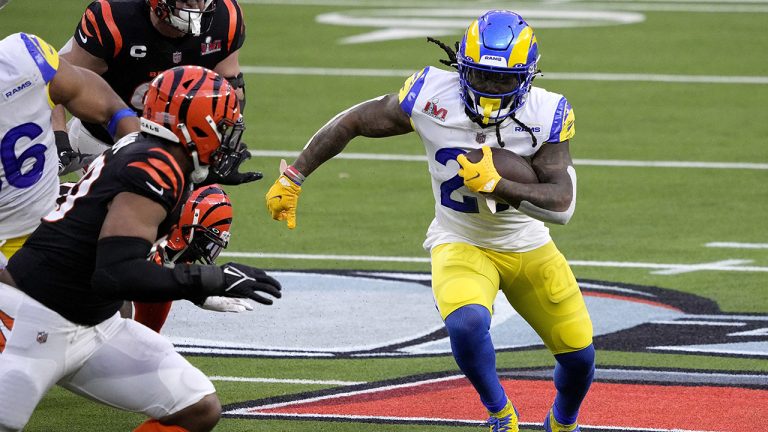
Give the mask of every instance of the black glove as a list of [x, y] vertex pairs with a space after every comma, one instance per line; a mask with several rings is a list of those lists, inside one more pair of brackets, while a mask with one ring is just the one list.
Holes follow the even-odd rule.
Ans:
[[248, 298], [265, 305], [271, 305], [274, 301], [259, 294], [259, 292], [265, 293], [277, 298], [281, 298], [281, 284], [276, 280], [268, 275], [262, 270], [238, 263], [231, 262], [221, 266], [224, 276], [225, 281], [220, 293], [217, 295], [228, 297], [233, 297]]
[[59, 159], [58, 164], [58, 174], [61, 176], [78, 170], [86, 167], [94, 160], [97, 155], [82, 154], [78, 151], [73, 150], [71, 146], [67, 132], [63, 131], [54, 131], [56, 145]]
[[264, 176], [261, 172], [247, 172], [243, 173], [239, 172], [239, 166], [246, 160], [251, 158], [251, 154], [243, 142], [243, 147], [238, 154], [238, 159], [230, 173], [225, 176], [221, 176], [211, 171], [203, 182], [198, 185], [201, 186], [205, 186], [213, 184], [228, 185], [238, 185], [259, 180]]

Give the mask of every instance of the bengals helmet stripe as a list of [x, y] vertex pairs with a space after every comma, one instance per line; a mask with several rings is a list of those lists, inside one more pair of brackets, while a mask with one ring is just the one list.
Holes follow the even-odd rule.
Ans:
[[112, 10], [110, 4], [105, 0], [99, 0], [101, 7], [102, 12], [102, 16], [107, 27], [113, 39], [114, 45], [114, 56], [116, 57], [120, 51], [122, 47], [123, 43], [122, 36], [115, 22], [112, 14]]
[[208, 264], [212, 264], [221, 251], [228, 245], [233, 214], [231, 202], [225, 191], [217, 183], [194, 190], [187, 199], [182, 208], [178, 224], [172, 229], [162, 250], [164, 262], [200, 262]]
[[[223, 225], [230, 225], [232, 221], [232, 217], [231, 204], [228, 199], [224, 200], [221, 195], [226, 195], [220, 188], [205, 188], [197, 190], [200, 191], [195, 198], [194, 194], [189, 198], [194, 201], [191, 209], [193, 211], [205, 200], [216, 201], [216, 204], [210, 205], [200, 217], [200, 223], [210, 227], [217, 227]], [[221, 209], [226, 206], [229, 209]]]
[[[198, 78], [191, 87], [187, 93], [187, 98], [182, 99], [179, 107], [179, 113], [178, 118], [187, 118], [188, 116], [189, 110], [194, 100], [194, 97], [202, 87], [208, 77], [208, 73], [206, 70], [205, 73]], [[215, 109], [211, 110], [215, 113]], [[194, 78], [190, 79], [194, 81]]]
[[233, 161], [238, 160], [243, 147], [240, 141], [244, 127], [242, 116], [234, 89], [225, 79], [215, 72], [199, 66], [179, 66], [163, 72], [152, 81], [146, 94], [142, 125], [142, 131], [168, 140], [171, 134], [187, 149], [192, 157], [195, 168], [192, 179], [197, 182], [197, 172], [208, 164], [211, 170], [225, 177], [234, 167]]

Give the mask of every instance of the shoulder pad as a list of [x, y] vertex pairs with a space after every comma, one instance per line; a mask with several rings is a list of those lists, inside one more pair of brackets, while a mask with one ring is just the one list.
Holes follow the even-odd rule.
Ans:
[[420, 71], [415, 73], [408, 78], [400, 90], [398, 96], [401, 108], [410, 117], [417, 98], [424, 84], [425, 77], [431, 68], [428, 66]]

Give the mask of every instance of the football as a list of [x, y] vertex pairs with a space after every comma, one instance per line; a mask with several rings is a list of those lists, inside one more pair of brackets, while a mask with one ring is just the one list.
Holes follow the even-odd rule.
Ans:
[[[539, 183], [538, 178], [534, 170], [528, 161], [524, 158], [511, 151], [500, 148], [495, 148], [491, 148], [493, 158], [493, 162], [496, 169], [500, 176], [506, 179], [520, 183]], [[467, 159], [471, 162], [476, 163], [482, 159], [483, 154], [481, 149], [476, 149], [466, 154]]]

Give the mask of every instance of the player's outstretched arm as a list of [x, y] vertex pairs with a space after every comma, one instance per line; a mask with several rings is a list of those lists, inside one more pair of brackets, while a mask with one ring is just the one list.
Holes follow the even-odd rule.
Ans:
[[126, 134], [139, 131], [139, 121], [135, 114], [119, 97], [100, 76], [89, 70], [71, 65], [65, 58], [60, 58], [59, 69], [50, 84], [49, 93], [52, 101], [57, 104], [62, 104], [74, 115], [86, 121], [105, 125], [117, 140]]
[[557, 143], [549, 143], [544, 145], [534, 156], [531, 163], [539, 179], [539, 183], [526, 184], [513, 182], [502, 178], [492, 195], [512, 205], [520, 211], [534, 218], [547, 222], [564, 225], [569, 221], [575, 210], [576, 198], [576, 175], [569, 149], [569, 141]]
[[281, 296], [281, 284], [261, 270], [238, 263], [229, 263], [220, 267], [213, 265], [178, 264], [172, 269], [155, 264], [147, 258], [157, 234], [157, 229], [168, 213], [161, 204], [143, 196], [129, 192], [124, 192], [117, 195], [111, 203], [101, 231], [97, 249], [95, 268], [91, 283], [94, 289], [98, 289], [105, 295], [115, 299], [150, 302], [187, 299], [202, 305], [209, 296], [248, 298], [260, 303], [268, 305]]
[[314, 134], [296, 160], [294, 164], [280, 169], [281, 175], [269, 190], [266, 196], [267, 209], [275, 220], [287, 221], [288, 228], [293, 229], [296, 225], [296, 207], [303, 180], [322, 164], [341, 152], [352, 139], [358, 136], [377, 138], [405, 134], [413, 131], [409, 118], [401, 108], [396, 93], [363, 102], [339, 113]]

